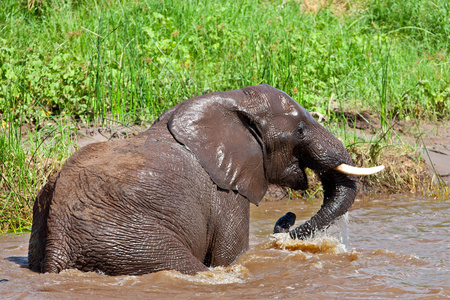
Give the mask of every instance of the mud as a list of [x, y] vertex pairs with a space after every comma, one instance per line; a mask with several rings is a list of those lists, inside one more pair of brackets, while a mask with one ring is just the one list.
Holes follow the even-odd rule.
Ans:
[[144, 131], [146, 128], [134, 126], [136, 127], [128, 126], [130, 127], [120, 126], [112, 126], [108, 127], [98, 127], [82, 128], [78, 129], [77, 134], [77, 146], [80, 148], [89, 144], [97, 142], [104, 142], [113, 140], [117, 140], [129, 138], [136, 136], [138, 133]]
[[[417, 172], [416, 181], [429, 179], [422, 176], [422, 178], [420, 173], [426, 172], [428, 177], [436, 183], [440, 181], [448, 185], [450, 181], [450, 125], [445, 120], [433, 122], [425, 121], [396, 121], [394, 120], [390, 129], [390, 138], [389, 143], [390, 147], [385, 147], [376, 158], [377, 162], [381, 164], [396, 166], [403, 165], [407, 168], [397, 168], [398, 170], [394, 177], [407, 177], [409, 173]], [[383, 134], [380, 129], [380, 122], [378, 117], [368, 112], [363, 112], [356, 114], [352, 112], [342, 112], [336, 109], [335, 113], [342, 116], [347, 122], [348, 130], [353, 132], [358, 136], [368, 141], [376, 141]], [[366, 155], [363, 159], [367, 160], [373, 158]], [[408, 187], [399, 191], [408, 191]], [[402, 146], [409, 145], [409, 149]]]
[[435, 170], [446, 183], [450, 185], [450, 126], [440, 126], [426, 125], [422, 127], [423, 133], [417, 136], [423, 141], [427, 151], [423, 151], [423, 156], [429, 166], [431, 170]]
[[[370, 154], [378, 149], [370, 149], [372, 144], [357, 144], [357, 147], [349, 149], [356, 165], [365, 167], [382, 164], [387, 166], [384, 176], [372, 176], [362, 179], [359, 186], [360, 192], [374, 193], [390, 193], [413, 192], [426, 189], [435, 189], [429, 184], [433, 183], [437, 184], [441, 179], [444, 184], [450, 185], [450, 126], [442, 122], [426, 122], [417, 123], [401, 121], [403, 122], [394, 122], [391, 146], [381, 148], [374, 159]], [[103, 128], [102, 127], [82, 128], [78, 129], [77, 142], [78, 148], [94, 142], [102, 142], [133, 137], [146, 129], [146, 127], [132, 126], [112, 126]], [[354, 113], [344, 112], [343, 116], [347, 121], [349, 131], [354, 131], [356, 135], [366, 140], [371, 141], [379, 137], [380, 126], [378, 118], [367, 112], [355, 115]], [[304, 197], [308, 195], [300, 191], [290, 195], [287, 189], [272, 187], [266, 195], [266, 199], [272, 200], [295, 196]], [[311, 186], [318, 184], [313, 180]], [[314, 188], [307, 193], [314, 193]]]

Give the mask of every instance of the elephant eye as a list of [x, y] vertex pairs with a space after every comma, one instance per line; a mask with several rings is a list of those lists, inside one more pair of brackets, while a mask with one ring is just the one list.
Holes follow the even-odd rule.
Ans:
[[297, 126], [297, 133], [300, 134], [298, 135], [302, 137], [304, 135], [305, 131], [305, 126], [306, 128], [305, 122], [301, 121]]

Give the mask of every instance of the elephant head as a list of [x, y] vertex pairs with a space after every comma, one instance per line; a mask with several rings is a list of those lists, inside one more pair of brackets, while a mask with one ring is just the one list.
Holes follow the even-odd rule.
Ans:
[[178, 142], [184, 145], [193, 152], [219, 189], [235, 191], [246, 197], [249, 201], [257, 205], [265, 194], [269, 183], [291, 188], [296, 190], [308, 188], [306, 168], [312, 169], [321, 180], [324, 191], [324, 200], [321, 209], [310, 220], [290, 231], [290, 236], [295, 239], [304, 239], [329, 226], [333, 221], [347, 212], [354, 201], [356, 194], [356, 186], [352, 175], [366, 175], [377, 171], [381, 168], [368, 170], [353, 167], [350, 156], [340, 141], [314, 119], [308, 112], [285, 93], [267, 85], [259, 85], [233, 91], [211, 94], [194, 98], [179, 105], [169, 119], [168, 128]]

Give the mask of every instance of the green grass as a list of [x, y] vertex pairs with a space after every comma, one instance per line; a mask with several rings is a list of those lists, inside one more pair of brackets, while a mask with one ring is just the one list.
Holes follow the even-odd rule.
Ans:
[[7, 113], [2, 121], [5, 127], [0, 137], [0, 232], [10, 231], [19, 232], [30, 228], [33, 202], [37, 192], [46, 182], [48, 178], [61, 168], [62, 164], [69, 156], [73, 152], [76, 129], [72, 124], [66, 124], [61, 121], [42, 124], [42, 128], [33, 133], [25, 127], [21, 127], [22, 123], [14, 120], [14, 114]]
[[[347, 11], [338, 14], [326, 6], [316, 14], [302, 10], [300, 0], [268, 1], [246, 0], [242, 1], [104, 0], [45, 0], [29, 1], [33, 8], [29, 9], [26, 1], [3, 0], [0, 9], [0, 142], [2, 179], [0, 186], [1, 222], [9, 222], [11, 228], [27, 228], [30, 216], [19, 213], [31, 204], [37, 191], [45, 181], [45, 175], [33, 175], [36, 167], [26, 159], [48, 160], [56, 158], [55, 170], [71, 152], [65, 151], [74, 138], [66, 132], [74, 132], [73, 125], [78, 123], [107, 125], [116, 122], [138, 124], [148, 123], [169, 107], [196, 95], [262, 83], [266, 83], [285, 91], [306, 108], [327, 115], [332, 123], [340, 120], [333, 110], [337, 108], [358, 112], [370, 109], [379, 116], [383, 132], [389, 141], [392, 122], [397, 119], [447, 119], [450, 115], [450, 65], [449, 61], [450, 6], [447, 0], [424, 1], [416, 0], [367, 0], [356, 5], [349, 2]], [[52, 135], [41, 145], [38, 137], [51, 128], [60, 134]], [[29, 134], [30, 138], [24, 140], [17, 128], [38, 128]]]

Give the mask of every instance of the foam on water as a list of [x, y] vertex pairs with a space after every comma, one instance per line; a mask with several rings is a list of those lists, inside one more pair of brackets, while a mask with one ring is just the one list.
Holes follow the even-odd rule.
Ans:
[[187, 275], [178, 272], [172, 271], [168, 271], [171, 276], [193, 282], [210, 285], [226, 284], [237, 283], [245, 283], [245, 278], [249, 276], [249, 272], [247, 268], [239, 264], [237, 264], [227, 267], [213, 267], [206, 271], [197, 273], [195, 276]]
[[282, 233], [272, 234], [271, 237], [272, 246], [270, 247], [286, 250], [294, 251], [299, 250], [311, 253], [346, 253], [349, 247], [349, 227], [348, 212], [341, 217], [334, 221], [334, 222], [327, 230], [322, 233], [318, 233], [314, 239], [302, 240], [294, 240], [290, 238], [288, 233]]
[[325, 235], [313, 239], [303, 240], [295, 240], [291, 238], [288, 233], [279, 233], [271, 235], [271, 240], [270, 247], [282, 250], [296, 251], [300, 251], [310, 253], [319, 253], [336, 254], [344, 252], [346, 248], [337, 238]]

